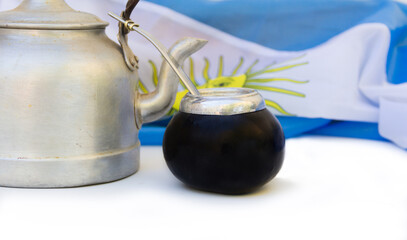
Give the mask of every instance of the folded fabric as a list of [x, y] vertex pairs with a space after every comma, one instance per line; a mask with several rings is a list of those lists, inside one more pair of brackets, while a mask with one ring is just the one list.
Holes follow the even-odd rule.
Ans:
[[[403, 148], [407, 148], [407, 83], [407, 67], [407, 50], [406, 46], [407, 30], [407, 7], [401, 3], [390, 1], [336, 1], [295, 0], [285, 1], [267, 0], [251, 1], [245, 0], [223, 1], [214, 1], [200, 0], [189, 2], [162, 0], [151, 0], [213, 27], [223, 32], [265, 47], [269, 50], [280, 50], [266, 53], [265, 49], [253, 58], [260, 60], [256, 66], [259, 72], [268, 70], [263, 68], [262, 62], [274, 60], [277, 66], [269, 70], [268, 74], [254, 76], [260, 81], [251, 81], [249, 86], [260, 90], [265, 98], [272, 99], [275, 114], [281, 114], [351, 121], [343, 124], [330, 124], [325, 130], [318, 129], [312, 133], [327, 133], [345, 136], [367, 138], [379, 140], [390, 139]], [[293, 59], [278, 65], [278, 58], [292, 54]], [[255, 47], [247, 47], [251, 53], [255, 52]], [[221, 53], [225, 59], [230, 59], [227, 54]], [[382, 136], [377, 137], [376, 131]], [[240, 55], [248, 57], [246, 53]], [[366, 129], [372, 131], [367, 134]]]
[[[222, 1], [200, 0], [189, 1], [175, 0], [151, 0], [141, 2], [134, 11], [133, 19], [169, 46], [182, 36], [190, 36], [208, 39], [210, 43], [185, 63], [184, 68], [199, 88], [216, 87], [246, 87], [256, 89], [263, 95], [270, 110], [279, 116], [288, 138], [303, 133], [367, 138], [378, 140], [388, 139], [407, 149], [407, 67], [407, 11], [407, 7], [400, 3], [391, 1], [295, 0], [280, 1], [276, 0], [238, 0]], [[150, 91], [154, 89], [161, 56], [149, 43], [133, 34], [129, 39], [130, 44], [140, 59], [141, 91]], [[119, 13], [123, 10], [127, 0], [66, 0], [72, 7], [79, 10], [91, 12], [112, 23], [106, 33], [114, 40], [117, 33], [117, 23], [105, 16], [108, 10]], [[164, 128], [148, 125], [141, 133], [146, 143], [160, 144]], [[181, 84], [172, 113], [178, 110], [179, 102], [186, 92]], [[10, 8], [21, 0], [11, 0], [6, 3], [1, 2], [0, 8]]]

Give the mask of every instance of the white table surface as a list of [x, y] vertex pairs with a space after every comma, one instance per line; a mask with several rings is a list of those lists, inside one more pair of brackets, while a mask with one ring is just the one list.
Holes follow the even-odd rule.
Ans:
[[142, 147], [142, 169], [136, 174], [123, 180], [112, 183], [88, 187], [65, 189], [24, 189], [0, 188], [0, 239], [181, 239], [330, 239], [358, 239], [378, 239], [382, 240], [407, 239], [407, 152], [389, 143], [354, 139], [319, 137], [304, 137], [288, 140], [285, 162], [282, 170], [276, 178], [257, 193], [243, 196], [227, 196], [196, 191], [187, 188], [171, 175], [165, 164], [160, 147]]

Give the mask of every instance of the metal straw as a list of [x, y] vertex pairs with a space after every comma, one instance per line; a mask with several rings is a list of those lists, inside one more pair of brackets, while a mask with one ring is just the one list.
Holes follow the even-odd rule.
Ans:
[[137, 32], [140, 34], [153, 44], [161, 54], [171, 67], [183, 83], [189, 92], [193, 95], [199, 95], [199, 92], [193, 83], [188, 76], [184, 72], [179, 64], [172, 56], [168, 54], [168, 51], [163, 45], [160, 41], [147, 32], [141, 28], [131, 20], [125, 20], [119, 16], [113, 13], [109, 12], [109, 16], [124, 24], [124, 25], [128, 30]]

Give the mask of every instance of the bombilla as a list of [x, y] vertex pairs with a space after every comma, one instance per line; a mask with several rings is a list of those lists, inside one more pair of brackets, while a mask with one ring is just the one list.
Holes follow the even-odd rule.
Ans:
[[168, 51], [159, 40], [154, 37], [143, 29], [137, 24], [136, 24], [131, 20], [125, 20], [117, 15], [113, 13], [109, 12], [108, 15], [120, 22], [130, 31], [135, 31], [140, 34], [144, 37], [155, 46], [155, 47], [161, 54], [171, 67], [184, 84], [185, 86], [192, 95], [200, 95], [198, 90], [188, 76], [184, 72], [179, 64], [172, 56], [168, 54]]

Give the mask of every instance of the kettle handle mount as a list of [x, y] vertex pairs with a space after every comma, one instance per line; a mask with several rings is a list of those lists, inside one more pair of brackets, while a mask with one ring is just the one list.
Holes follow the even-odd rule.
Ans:
[[[155, 47], [161, 54], [173, 70], [183, 83], [189, 92], [193, 95], [200, 95], [199, 92], [193, 83], [183, 70], [180, 64], [169, 54], [167, 49], [163, 45], [160, 41], [140, 27], [130, 19], [129, 20], [125, 20], [118, 16], [110, 12], [109, 13], [110, 16], [118, 21], [125, 26], [128, 31], [135, 31], [144, 37], [154, 45]], [[138, 60], [136, 56], [136, 63], [138, 63]]]
[[[126, 25], [121, 22], [119, 22], [119, 27], [118, 40], [123, 50], [124, 57], [126, 64], [131, 71], [135, 71], [139, 67], [138, 62], [139, 62], [138, 58], [133, 52], [129, 46], [128, 41], [128, 35], [130, 31], [126, 26]], [[131, 13], [139, 2], [141, 0], [129, 0], [126, 5], [126, 9], [121, 13], [121, 17], [126, 21], [130, 20]]]
[[132, 12], [139, 2], [139, 0], [129, 0], [126, 6], [126, 8], [122, 13], [120, 17], [110, 12], [109, 13], [110, 16], [118, 21], [119, 21], [119, 34], [118, 39], [122, 47], [126, 63], [129, 68], [133, 71], [138, 68], [138, 58], [134, 54], [130, 48], [128, 44], [128, 35], [130, 31], [136, 31], [152, 43], [161, 54], [171, 67], [173, 70], [183, 83], [189, 92], [193, 95], [199, 95], [199, 92], [193, 83], [183, 70], [181, 66], [172, 56], [168, 54], [168, 50], [162, 45], [160, 41], [144, 30], [140, 28], [138, 24], [134, 23], [130, 18]]

